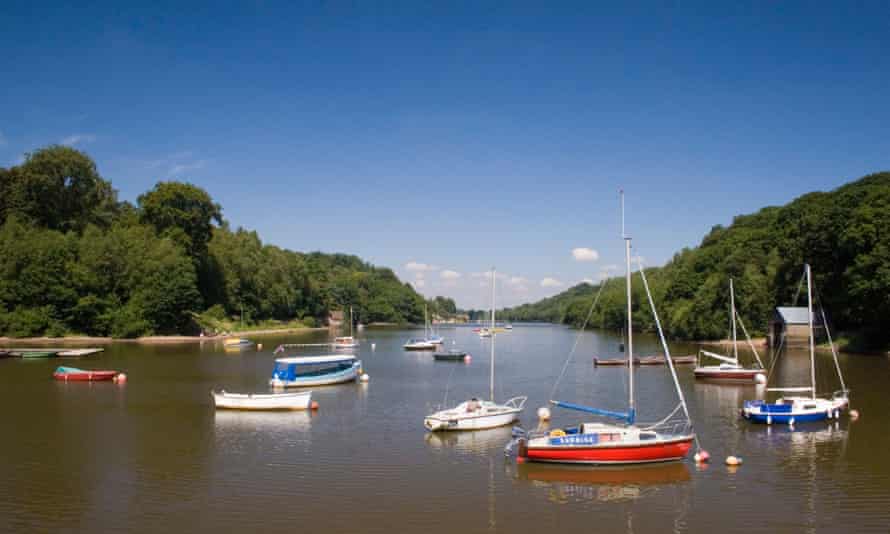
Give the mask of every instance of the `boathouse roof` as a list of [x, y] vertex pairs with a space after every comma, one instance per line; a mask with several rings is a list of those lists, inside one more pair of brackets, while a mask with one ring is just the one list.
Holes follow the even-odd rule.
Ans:
[[778, 317], [786, 324], [808, 324], [809, 320], [807, 307], [777, 307], [776, 310]]

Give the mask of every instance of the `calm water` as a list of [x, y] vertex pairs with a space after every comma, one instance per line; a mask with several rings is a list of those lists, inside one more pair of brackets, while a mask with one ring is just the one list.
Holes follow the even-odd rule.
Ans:
[[[718, 461], [703, 469], [689, 462], [621, 469], [520, 465], [502, 455], [511, 429], [433, 436], [422, 430], [422, 417], [448, 399], [448, 404], [488, 391], [488, 345], [466, 327], [440, 332], [473, 354], [471, 365], [433, 361], [429, 353], [401, 351], [401, 343], [414, 332], [390, 330], [366, 330], [360, 352], [371, 382], [314, 389], [321, 408], [316, 414], [214, 412], [209, 390], [265, 391], [276, 343], [322, 341], [326, 333], [260, 339], [264, 350], [226, 353], [218, 343], [160, 346], [116, 344], [96, 357], [63, 360], [65, 365], [126, 370], [130, 379], [126, 385], [57, 383], [49, 375], [63, 361], [0, 360], [0, 403], [4, 428], [0, 440], [0, 531], [267, 532], [526, 532], [554, 528], [574, 532], [719, 531], [723, 532], [880, 531], [890, 530], [890, 393], [890, 362], [884, 357], [842, 355], [841, 363], [861, 419], [797, 427], [796, 431], [750, 425], [736, 415], [743, 399], [757, 397], [756, 387], [694, 383], [690, 366], [680, 366], [680, 377], [701, 441]], [[535, 427], [535, 410], [545, 403], [577, 332], [554, 326], [519, 326], [498, 338], [498, 399], [528, 394], [523, 426]], [[554, 397], [620, 410], [625, 406], [625, 369], [592, 367], [591, 356], [614, 353], [618, 342], [607, 334], [584, 333], [576, 355]], [[637, 370], [640, 419], [655, 421], [676, 405], [672, 385], [665, 367], [647, 367]], [[789, 383], [809, 376], [805, 352], [783, 356], [775, 373]], [[819, 355], [820, 384], [830, 391], [834, 385], [830, 355]], [[555, 410], [552, 426], [577, 422], [579, 414]], [[744, 466], [733, 472], [720, 462], [728, 453], [744, 457]], [[639, 341], [642, 353], [655, 351], [654, 339]], [[691, 347], [671, 347], [678, 354], [694, 352]]]

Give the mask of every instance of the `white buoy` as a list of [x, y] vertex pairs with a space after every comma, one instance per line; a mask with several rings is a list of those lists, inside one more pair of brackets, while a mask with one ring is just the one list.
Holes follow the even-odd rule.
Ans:
[[262, 342], [261, 344], [260, 342], [257, 346], [258, 350], [262, 350], [263, 346]]
[[545, 406], [544, 407], [540, 407], [537, 411], [537, 415], [540, 420], [545, 421], [549, 420], [551, 417], [551, 413], [549, 408]]
[[376, 350], [376, 343], [372, 343], [371, 345], [371, 349], [374, 350]]
[[738, 466], [742, 464], [742, 459], [738, 457], [731, 455], [727, 457], [725, 461], [726, 465], [731, 466]]
[[472, 357], [468, 354], [464, 357], [464, 362], [468, 364], [472, 361]]
[[699, 452], [695, 453], [694, 458], [695, 463], [705, 463], [709, 462], [710, 454], [705, 450], [700, 450]]
[[851, 420], [855, 420], [859, 418], [860, 414], [858, 410], [853, 409], [849, 411], [849, 415]]
[[118, 384], [122, 384], [126, 382], [127, 380], [127, 375], [124, 373], [119, 373], [115, 378], [117, 379], [115, 380]]
[[763, 373], [759, 373], [755, 375], [754, 379], [757, 384], [766, 384], [767, 380], [767, 378]]
[[369, 376], [367, 373], [363, 373], [360, 377], [360, 381], [364, 383], [368, 382], [370, 377]]

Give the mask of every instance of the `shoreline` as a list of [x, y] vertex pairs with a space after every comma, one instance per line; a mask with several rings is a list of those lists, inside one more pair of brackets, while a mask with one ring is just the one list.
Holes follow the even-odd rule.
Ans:
[[42, 337], [20, 338], [0, 337], [0, 343], [17, 345], [24, 344], [35, 344], [39, 345], [52, 344], [67, 344], [74, 345], [123, 343], [154, 344], [198, 343], [216, 341], [236, 337], [262, 336], [271, 335], [328, 330], [328, 327], [291, 327], [293, 328], [265, 329], [234, 332], [225, 335], [207, 336], [185, 336], [181, 335], [159, 336], [149, 336], [131, 339], [116, 339], [109, 337], [81, 336], [59, 337]]

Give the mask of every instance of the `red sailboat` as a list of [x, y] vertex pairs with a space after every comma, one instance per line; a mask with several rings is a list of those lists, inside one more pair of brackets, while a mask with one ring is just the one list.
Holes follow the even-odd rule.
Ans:
[[[652, 298], [642, 265], [639, 269], [664, 350], [665, 363], [670, 370], [679, 399], [679, 404], [669, 415], [657, 423], [649, 424], [637, 423], [634, 401], [634, 370], [635, 360], [633, 354], [631, 315], [631, 269], [630, 260], [631, 238], [624, 236], [626, 252], [627, 329], [627, 357], [629, 393], [628, 410], [624, 412], [606, 410], [560, 401], [549, 401], [555, 406], [584, 412], [621, 421], [621, 424], [594, 422], [585, 422], [573, 427], [555, 429], [548, 432], [534, 432], [521, 436], [517, 441], [519, 458], [530, 461], [565, 463], [596, 464], [633, 464], [679, 460], [687, 456], [695, 438], [685, 401]], [[683, 418], [676, 417], [682, 408]]]

